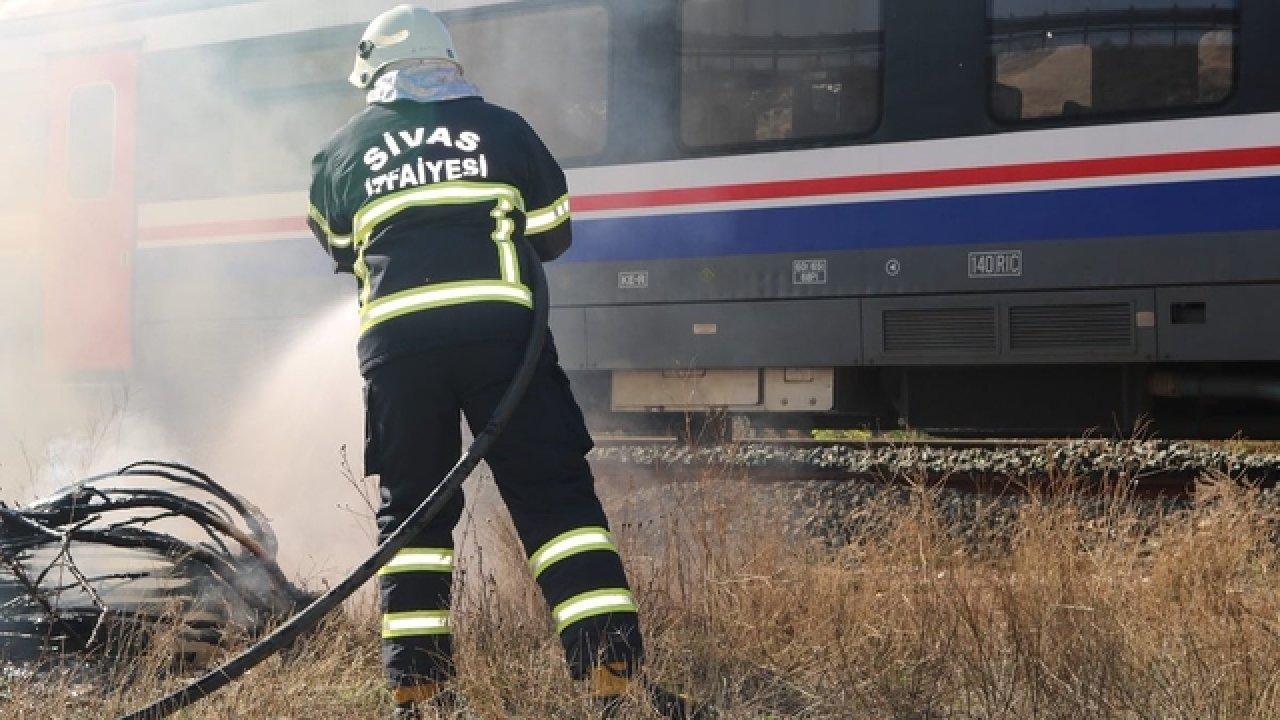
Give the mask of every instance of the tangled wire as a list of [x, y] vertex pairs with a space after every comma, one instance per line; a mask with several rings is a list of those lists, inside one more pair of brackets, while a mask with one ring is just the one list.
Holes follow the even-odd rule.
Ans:
[[48, 654], [97, 650], [168, 618], [181, 618], [185, 638], [197, 647], [215, 645], [231, 622], [252, 631], [289, 614], [309, 599], [285, 577], [276, 561], [277, 542], [267, 522], [253, 506], [195, 469], [180, 464], [146, 461], [82, 480], [24, 508], [0, 504], [0, 655], [11, 661], [32, 661]]

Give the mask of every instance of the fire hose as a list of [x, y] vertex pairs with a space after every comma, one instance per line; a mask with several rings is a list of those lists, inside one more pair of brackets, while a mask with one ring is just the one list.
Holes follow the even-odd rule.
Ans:
[[209, 696], [239, 678], [275, 653], [287, 647], [353, 594], [429, 524], [488, 452], [507, 424], [523, 397], [535, 371], [545, 343], [549, 309], [549, 302], [545, 275], [532, 250], [525, 244], [533, 271], [533, 317], [528, 341], [519, 367], [483, 430], [477, 434], [463, 456], [405, 521], [380, 545], [373, 554], [342, 580], [271, 633], [230, 660], [170, 694], [132, 713], [122, 716], [118, 720], [155, 720], [166, 717]]

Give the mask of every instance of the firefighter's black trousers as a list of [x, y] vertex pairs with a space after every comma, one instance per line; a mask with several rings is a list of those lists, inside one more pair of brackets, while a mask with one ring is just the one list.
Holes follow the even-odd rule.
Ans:
[[[509, 510], [563, 642], [572, 674], [582, 678], [596, 662], [625, 662], [633, 668], [641, 653], [641, 644], [634, 602], [584, 455], [592, 443], [549, 339], [527, 394], [487, 458], [500, 493]], [[406, 518], [460, 458], [460, 410], [475, 434], [485, 426], [519, 364], [523, 349], [521, 343], [493, 342], [452, 347], [390, 361], [371, 370], [366, 377], [367, 429], [365, 471], [381, 476], [381, 504], [378, 519], [383, 539]], [[451, 573], [454, 565], [452, 532], [464, 508], [460, 492], [421, 534], [380, 572], [384, 666], [393, 689], [446, 679], [452, 674], [450, 598]]]

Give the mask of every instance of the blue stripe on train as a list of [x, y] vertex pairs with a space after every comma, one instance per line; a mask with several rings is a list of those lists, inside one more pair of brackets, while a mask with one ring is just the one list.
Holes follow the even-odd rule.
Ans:
[[1062, 239], [1185, 234], [1280, 229], [1280, 177], [1222, 180], [874, 202], [574, 221], [575, 244], [565, 260], [579, 262], [704, 257], [738, 254], [782, 253], [932, 245], [1010, 243]]

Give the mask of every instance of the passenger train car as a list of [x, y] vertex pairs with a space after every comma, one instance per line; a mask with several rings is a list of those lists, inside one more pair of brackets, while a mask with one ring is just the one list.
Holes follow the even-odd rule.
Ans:
[[[1128, 432], [1142, 417], [1179, 434], [1276, 433], [1271, 404], [1280, 393], [1280, 93], [1280, 3], [1264, 0], [524, 0], [437, 0], [468, 70], [489, 99], [524, 113], [569, 170], [576, 243], [569, 255], [549, 267], [558, 350], [600, 428], [631, 418], [721, 410], [768, 424], [910, 427], [940, 432]], [[0, 169], [0, 256], [6, 259], [0, 357], [12, 374], [34, 347], [46, 363], [106, 382], [128, 382], [195, 399], [236, 386], [270, 358], [285, 337], [350, 290], [349, 278], [333, 278], [303, 225], [308, 158], [363, 102], [344, 81], [361, 28], [388, 2], [287, 0], [11, 1], [0, 3]]]

